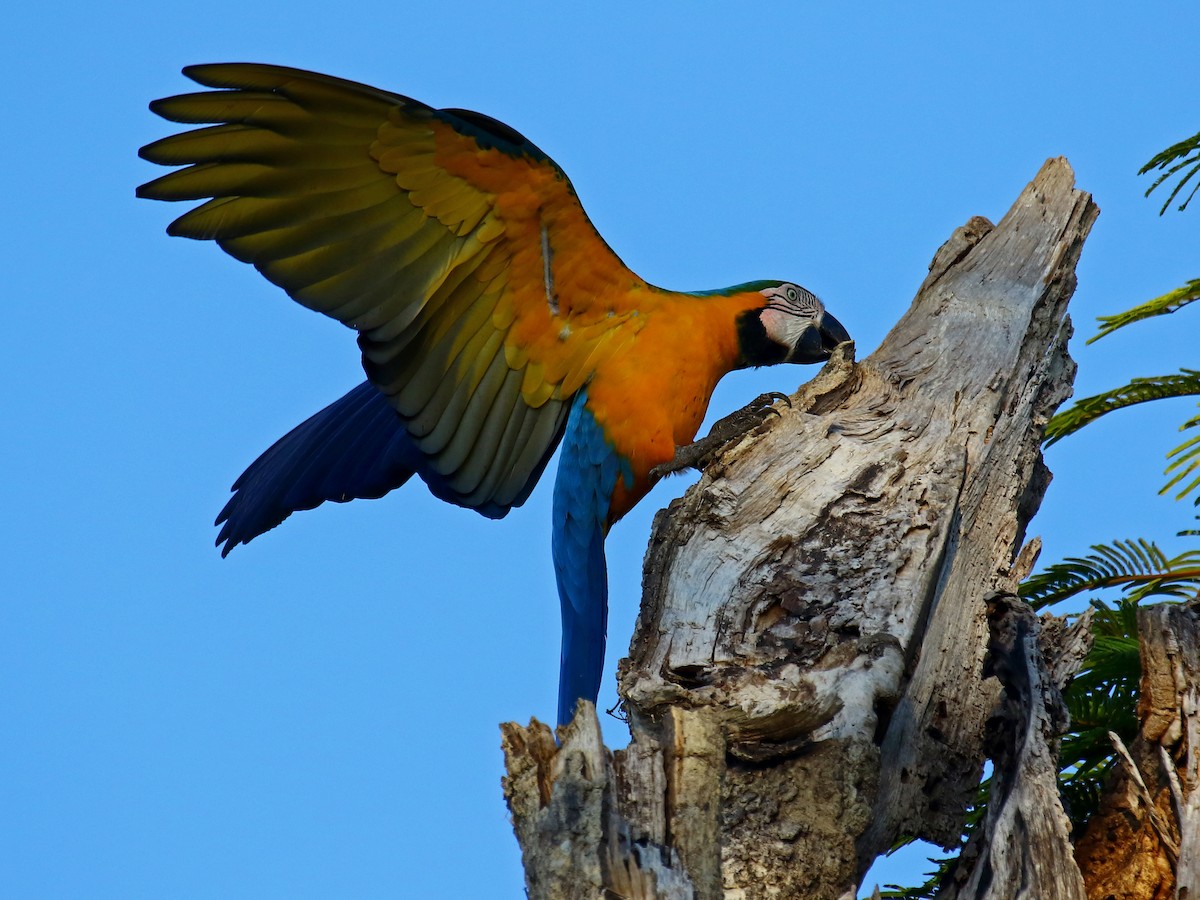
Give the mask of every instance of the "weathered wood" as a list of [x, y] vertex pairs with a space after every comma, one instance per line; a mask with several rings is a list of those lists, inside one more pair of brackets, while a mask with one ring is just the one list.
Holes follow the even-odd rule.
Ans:
[[[984, 826], [976, 831], [939, 895], [939, 899], [988, 898], [995, 900], [1041, 900], [1045, 898], [1085, 899], [1084, 882], [1074, 862], [1069, 822], [1058, 799], [1057, 740], [1067, 727], [1068, 717], [1055, 676], [1044, 660], [1041, 622], [1029, 606], [1015, 596], [994, 596], [988, 603], [991, 638], [986, 668], [1003, 686], [1002, 700], [988, 726], [988, 753], [994, 764]], [[1080, 661], [1083, 655], [1068, 652], [1057, 656]], [[1075, 636], [1087, 635], [1083, 628]]]
[[[502, 724], [502, 745], [508, 774], [503, 780], [504, 792], [522, 850], [528, 896], [533, 900], [617, 900], [694, 900], [697, 896], [675, 850], [664, 845], [661, 828], [657, 838], [621, 815], [622, 802], [610, 752], [603, 745], [595, 709], [591, 704], [581, 703], [574, 721], [561, 732], [561, 747], [546, 725], [533, 721], [527, 729], [513, 723]], [[637, 795], [660, 800], [664, 788], [660, 754], [625, 753], [622, 783], [638, 788]]]
[[[633, 840], [651, 843], [673, 873], [678, 860], [696, 897], [825, 899], [850, 896], [874, 857], [904, 834], [952, 844], [983, 769], [985, 724], [1011, 703], [1012, 684], [985, 673], [990, 634], [985, 598], [1011, 596], [1030, 562], [1023, 534], [1049, 480], [1039, 452], [1042, 426], [1069, 389], [1074, 368], [1065, 350], [1075, 263], [1096, 211], [1063, 160], [1050, 160], [997, 226], [975, 217], [939, 250], [911, 308], [874, 354], [856, 366], [844, 351], [762, 426], [718, 455], [692, 490], [657, 517], [645, 563], [643, 606], [628, 659], [622, 662], [618, 679], [635, 742], [607, 768], [622, 824]], [[1036, 621], [1024, 623], [1004, 651], [1025, 680], [1023, 716], [1008, 715], [1013, 758], [1038, 775], [1039, 791], [1008, 806], [1012, 822], [1043, 817], [1054, 825], [1050, 864], [1062, 862], [1061, 808], [1043, 780], [1061, 718], [1054, 715], [1055, 682], [1068, 676], [1078, 658], [1045, 666], [1038, 649]], [[509, 793], [532, 896], [601, 896], [534, 893], [544, 879], [530, 853], [528, 816], [550, 816], [541, 793]], [[1044, 864], [1035, 850], [1021, 860], [992, 851], [988, 865], [999, 874]], [[526, 744], [512, 742], [510, 773], [528, 767]]]
[[1089, 900], [1117, 897], [1130, 900], [1168, 900], [1200, 897], [1200, 609], [1197, 605], [1163, 604], [1137, 610], [1142, 669], [1139, 709], [1140, 732], [1128, 748], [1118, 741], [1119, 761], [1102, 798], [1100, 808], [1077, 843], [1076, 856], [1084, 877]]

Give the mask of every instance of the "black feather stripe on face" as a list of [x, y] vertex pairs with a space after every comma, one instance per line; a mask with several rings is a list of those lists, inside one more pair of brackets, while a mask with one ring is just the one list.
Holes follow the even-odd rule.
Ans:
[[790, 349], [769, 338], [760, 317], [761, 309], [746, 310], [738, 315], [736, 322], [739, 349], [738, 368], [754, 367], [778, 364], [784, 362]]

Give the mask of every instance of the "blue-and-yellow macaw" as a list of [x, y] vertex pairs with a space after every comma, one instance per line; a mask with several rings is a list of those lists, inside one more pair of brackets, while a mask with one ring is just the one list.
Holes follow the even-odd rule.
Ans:
[[156, 100], [150, 109], [169, 121], [203, 126], [144, 146], [143, 159], [180, 168], [138, 188], [138, 196], [162, 200], [206, 200], [170, 224], [169, 234], [216, 241], [227, 253], [252, 265], [295, 300], [356, 330], [367, 380], [281, 438], [245, 471], [217, 520], [222, 554], [321, 502], [380, 497], [418, 474], [437, 497], [497, 519], [526, 500], [558, 444], [563, 445], [553, 496], [553, 555], [563, 621], [558, 720], [568, 722], [579, 697], [595, 702], [602, 674], [607, 614], [606, 534], [694, 438], [718, 380], [733, 369], [777, 363], [822, 361], [849, 335], [813, 294], [790, 282], [764, 281], [703, 293], [676, 293], [650, 285], [631, 272], [594, 230], [563, 170], [520, 133], [484, 115], [460, 109], [435, 109], [405, 96], [310, 72], [257, 63], [189, 66], [183, 74], [211, 90]]

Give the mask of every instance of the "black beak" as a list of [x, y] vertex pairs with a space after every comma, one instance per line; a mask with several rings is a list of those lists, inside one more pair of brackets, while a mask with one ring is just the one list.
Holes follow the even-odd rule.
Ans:
[[835, 317], [825, 312], [819, 325], [808, 328], [789, 354], [786, 361], [792, 363], [808, 364], [824, 362], [829, 359], [834, 348], [840, 344], [851, 340], [849, 333]]
[[840, 344], [851, 340], [849, 333], [835, 317], [826, 312], [823, 316], [820, 328], [822, 344], [825, 349], [831, 351]]

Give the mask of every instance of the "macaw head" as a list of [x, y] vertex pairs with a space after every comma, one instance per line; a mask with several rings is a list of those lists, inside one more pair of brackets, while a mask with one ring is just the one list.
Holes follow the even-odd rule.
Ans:
[[788, 282], [779, 282], [763, 287], [759, 292], [765, 299], [762, 307], [745, 311], [739, 317], [737, 324], [740, 352], [740, 368], [785, 363], [815, 363], [827, 361], [837, 344], [851, 340], [850, 335], [837, 319], [827, 312], [821, 301], [804, 287]]

